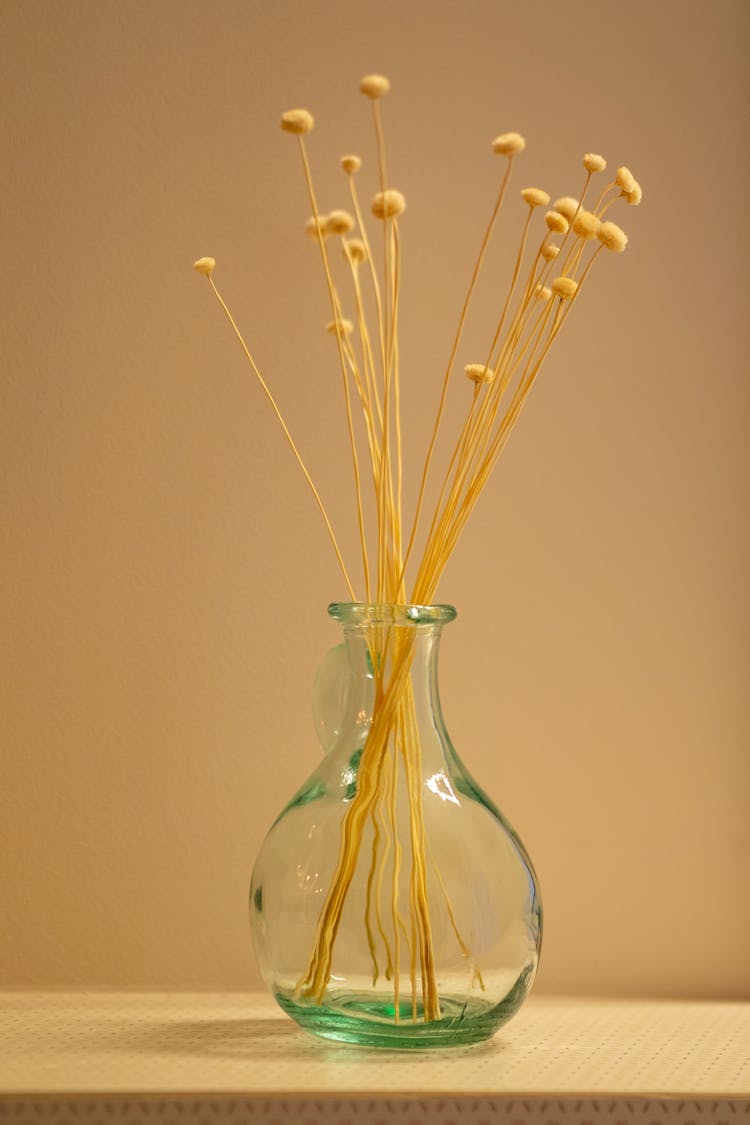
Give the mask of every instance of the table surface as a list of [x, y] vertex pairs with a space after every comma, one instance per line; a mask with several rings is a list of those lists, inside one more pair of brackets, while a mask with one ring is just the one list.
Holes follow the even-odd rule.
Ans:
[[299, 1030], [268, 997], [253, 994], [0, 993], [0, 1095], [115, 1094], [305, 1095], [322, 1094], [432, 1095], [456, 1093], [480, 1095], [675, 1096], [750, 1096], [750, 1003], [672, 1002], [530, 998], [515, 1018], [486, 1044], [437, 1052], [398, 1052], [357, 1048], [325, 1041]]

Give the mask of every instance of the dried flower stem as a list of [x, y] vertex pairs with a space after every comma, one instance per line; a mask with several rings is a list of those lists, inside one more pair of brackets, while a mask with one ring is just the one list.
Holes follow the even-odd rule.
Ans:
[[[400, 259], [396, 213], [390, 215], [388, 207], [390, 194], [400, 199], [397, 193], [388, 193], [387, 163], [380, 100], [378, 96], [372, 100], [373, 118], [377, 149], [380, 195], [383, 202], [383, 290], [385, 298], [380, 309], [383, 359], [383, 414], [384, 418], [382, 451], [383, 463], [380, 504], [388, 516], [381, 521], [381, 530], [391, 532], [379, 541], [379, 570], [378, 601], [399, 601], [401, 563], [402, 483], [402, 438], [400, 418], [400, 386], [397, 349], [397, 323], [400, 276]], [[394, 493], [391, 441], [391, 400], [393, 404], [395, 450], [395, 498]]]
[[274, 411], [286, 438], [312, 492], [313, 496], [322, 516], [338, 562], [351, 597], [357, 599], [350, 579], [327, 512], [317, 489], [293, 439], [279, 408], [254, 359], [229, 309], [215, 284], [212, 276], [208, 275], [209, 282], [218, 301], [230, 323], [252, 369], [256, 376]]
[[[468, 453], [475, 452], [477, 435], [487, 428], [485, 424], [491, 404], [501, 398], [508, 381], [501, 378], [495, 392], [488, 390], [478, 410], [474, 410], [477, 400], [475, 395], [468, 415], [458, 439], [442, 483], [427, 536], [427, 545], [433, 541], [451, 475], [455, 474], [451, 495], [458, 495], [469, 470], [466, 458]], [[488, 351], [486, 365], [501, 370], [502, 353], [495, 359], [494, 353], [504, 325], [520, 271], [532, 214], [530, 209], [523, 228], [520, 244], [507, 294], [493, 338]], [[417, 598], [416, 585], [412, 600]]]
[[[380, 602], [387, 601], [388, 544], [394, 539], [394, 519], [393, 484], [389, 458], [387, 454], [389, 445], [387, 437], [390, 413], [386, 403], [386, 388], [390, 386], [389, 369], [389, 352], [386, 329], [388, 296], [384, 302], [364, 219], [353, 176], [348, 175], [350, 194], [360, 233], [365, 249], [376, 305], [383, 379], [383, 393], [382, 400], [375, 383], [375, 369], [372, 360], [372, 351], [366, 327], [361, 291], [357, 285], [356, 299], [363, 337], [367, 339], [367, 348], [372, 379], [373, 395], [380, 425], [381, 443], [380, 462], [377, 474], [376, 497], [378, 556], [378, 569], [376, 598]], [[388, 269], [386, 260], [384, 283], [387, 295], [388, 289]]]
[[512, 167], [512, 160], [508, 159], [507, 167], [486, 228], [482, 239], [460, 315], [444, 376], [436, 417], [426, 456], [416, 503], [415, 513], [402, 567], [402, 579], [413, 549], [425, 494], [426, 485], [437, 439], [444, 412], [448, 387], [462, 335], [471, 300], [502, 203]]
[[[355, 436], [354, 432], [348, 381], [341, 332], [336, 331], [342, 375], [346, 409], [347, 426], [352, 454], [357, 510], [357, 514], [367, 601], [371, 599], [371, 589], [369, 565], [364, 524], [360, 474]], [[311, 207], [317, 224], [320, 220], [320, 214], [317, 204], [310, 167], [303, 134], [298, 134], [298, 141]], [[337, 315], [335, 293], [324, 239], [320, 236], [317, 241], [319, 246], [334, 317]]]
[[402, 524], [403, 456], [400, 387], [400, 369], [398, 345], [398, 316], [401, 274], [401, 254], [398, 224], [394, 219], [391, 231], [392, 244], [391, 259], [393, 266], [393, 294], [392, 307], [393, 313], [392, 356], [391, 360], [394, 373], [394, 406], [396, 441], [396, 507], [394, 523], [394, 554], [390, 600], [396, 604], [403, 603], [405, 596], [403, 577], [401, 532]]
[[[548, 337], [538, 357], [531, 356], [512, 401], [505, 414], [483, 462], [476, 472], [460, 503], [453, 505], [451, 521], [446, 521], [441, 538], [432, 552], [429, 563], [421, 577], [420, 595], [429, 600], [433, 595], [436, 586], [482, 491], [505, 445], [526, 401], [542, 363], [560, 327], [561, 320], [558, 312]], [[548, 307], [542, 320], [538, 343], [549, 311]]]

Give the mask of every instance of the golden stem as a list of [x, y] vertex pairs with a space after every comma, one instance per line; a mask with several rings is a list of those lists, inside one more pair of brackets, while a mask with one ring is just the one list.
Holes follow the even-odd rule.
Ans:
[[502, 202], [512, 166], [512, 157], [509, 157], [505, 174], [480, 246], [479, 252], [473, 269], [444, 376], [437, 413], [425, 460], [414, 517], [402, 568], [402, 578], [413, 548], [425, 493], [426, 483], [444, 410], [451, 373], [462, 335], [471, 299]]
[[241, 346], [275, 413], [287, 440], [309, 486], [322, 516], [337, 559], [351, 597], [355, 602], [357, 599], [329, 518], [321, 498], [309, 472], [300, 454], [271, 391], [263, 378], [229, 309], [214, 282], [212, 276], [208, 277], [214, 293], [230, 323]]
[[[494, 351], [502, 331], [521, 268], [532, 212], [529, 208], [517, 253], [513, 272], [504, 304], [486, 359], [486, 366], [495, 366], [498, 370], [494, 384], [489, 387], [480, 407], [476, 413], [472, 410], [465, 424], [465, 430], [460, 435], [451, 460], [444, 476], [427, 536], [427, 544], [431, 542], [441, 516], [441, 509], [454, 467], [455, 474], [449, 497], [457, 496], [472, 460], [481, 433], [486, 431], [486, 423], [491, 404], [500, 399], [507, 385], [500, 377], [502, 350], [499, 357], [494, 360]], [[472, 455], [462, 471], [468, 453]]]
[[[337, 339], [344, 391], [348, 432], [352, 454], [357, 510], [357, 516], [364, 572], [366, 596], [367, 600], [371, 599], [370, 584], [370, 575], [365, 533], [360, 475], [356, 443], [354, 434], [349, 385], [342, 342], [342, 333], [338, 322], [336, 297], [324, 240], [320, 233], [317, 239], [320, 249], [333, 314], [337, 327], [336, 335]], [[312, 176], [303, 135], [299, 134], [298, 138], [304, 173], [313, 214], [318, 230], [320, 230], [320, 217], [313, 185]]]
[[392, 364], [394, 375], [394, 406], [396, 437], [396, 508], [394, 522], [393, 560], [394, 568], [393, 588], [391, 592], [391, 599], [397, 603], [404, 599], [400, 587], [402, 583], [401, 573], [402, 529], [402, 489], [403, 475], [399, 353], [398, 348], [398, 308], [400, 291], [401, 267], [400, 241], [397, 221], [393, 220], [392, 228], [393, 300]]

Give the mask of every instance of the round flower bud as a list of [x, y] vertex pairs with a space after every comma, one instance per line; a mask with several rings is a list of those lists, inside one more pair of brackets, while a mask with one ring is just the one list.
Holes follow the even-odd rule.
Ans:
[[583, 164], [585, 169], [590, 173], [594, 173], [604, 171], [606, 167], [606, 161], [601, 155], [593, 153], [586, 153], [583, 158]]
[[521, 194], [522, 199], [533, 208], [539, 206], [547, 206], [550, 201], [550, 197], [548, 193], [541, 189], [531, 187], [522, 189]]
[[339, 331], [342, 336], [350, 335], [353, 331], [353, 325], [348, 319], [343, 318], [326, 323], [326, 332], [332, 335], [339, 335]]
[[371, 74], [363, 77], [360, 82], [360, 92], [366, 96], [374, 100], [378, 99], [388, 93], [390, 89], [390, 82], [385, 76], [377, 74]]
[[550, 231], [563, 234], [567, 232], [569, 227], [568, 219], [562, 214], [556, 210], [552, 210], [545, 213], [545, 221]]
[[628, 205], [640, 205], [642, 198], [642, 190], [639, 183], [634, 180], [633, 183], [633, 188], [629, 191], [623, 191], [622, 194], [625, 198]]
[[573, 230], [579, 237], [585, 240], [595, 237], [602, 222], [591, 211], [581, 210], [578, 213], [573, 223]]
[[354, 227], [354, 219], [348, 212], [341, 210], [334, 210], [329, 213], [326, 220], [326, 225], [329, 231], [334, 234], [343, 235], [349, 234]]
[[383, 192], [380, 192], [375, 195], [372, 201], [371, 208], [373, 214], [380, 219], [392, 218], [398, 216], [405, 210], [406, 206], [405, 198], [402, 193], [394, 189], [387, 189]]
[[535, 294], [541, 301], [549, 301], [552, 296], [552, 291], [550, 287], [544, 286], [540, 283], [538, 283], [535, 288]]
[[492, 148], [495, 153], [512, 157], [523, 150], [526, 146], [526, 142], [524, 138], [520, 133], [514, 132], [510, 132], [499, 135], [492, 141]]
[[561, 276], [553, 280], [550, 291], [562, 299], [570, 299], [575, 295], [578, 288], [578, 283], [570, 277]]
[[203, 257], [194, 262], [193, 267], [196, 271], [206, 276], [210, 276], [216, 264], [214, 257]]
[[545, 260], [550, 261], [554, 260], [558, 255], [560, 251], [560, 246], [550, 242], [543, 245], [541, 251], [541, 255]]
[[359, 156], [352, 154], [347, 154], [341, 158], [340, 162], [343, 169], [347, 174], [354, 174], [361, 168], [362, 162], [361, 158]]
[[635, 186], [636, 182], [628, 167], [622, 166], [617, 171], [615, 181], [618, 186], [622, 189], [623, 193], [631, 192]]
[[626, 247], [628, 240], [627, 235], [616, 223], [608, 221], [602, 223], [597, 233], [597, 237], [604, 247], [615, 252], [622, 252]]
[[365, 260], [367, 255], [364, 243], [359, 239], [354, 239], [344, 240], [343, 246], [344, 256], [348, 259], [354, 262], [361, 262]]
[[318, 217], [312, 216], [306, 221], [305, 230], [306, 236], [316, 241], [320, 237], [325, 238], [331, 233], [327, 226], [328, 221], [326, 215], [319, 215]]
[[490, 384], [494, 379], [496, 375], [496, 371], [492, 368], [483, 364], [472, 363], [465, 366], [464, 371], [466, 376], [478, 386], [481, 384], [486, 385]]
[[561, 197], [553, 203], [553, 209], [563, 215], [570, 223], [573, 219], [580, 208], [580, 204], [578, 200], [572, 197]]
[[281, 120], [281, 126], [282, 130], [290, 133], [299, 135], [309, 133], [313, 128], [314, 124], [314, 120], [311, 114], [305, 109], [294, 109], [283, 113]]

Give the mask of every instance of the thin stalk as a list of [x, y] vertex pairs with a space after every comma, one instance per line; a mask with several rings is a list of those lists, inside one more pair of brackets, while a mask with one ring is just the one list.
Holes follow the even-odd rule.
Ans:
[[448, 386], [466, 320], [471, 299], [502, 202], [512, 167], [512, 157], [509, 157], [507, 167], [480, 246], [459, 318], [458, 324], [443, 379], [442, 389], [435, 421], [425, 460], [412, 527], [403, 562], [401, 580], [413, 548], [423, 503], [427, 479], [444, 411]]
[[263, 378], [229, 309], [214, 282], [213, 277], [209, 275], [208, 279], [218, 301], [230, 323], [241, 346], [274, 411], [286, 438], [309, 486], [322, 516], [338, 562], [351, 597], [355, 602], [357, 599], [350, 579], [329, 518], [321, 498], [309, 472], [300, 454], [277, 404], [268, 386]]
[[[344, 391], [348, 432], [352, 454], [357, 510], [357, 516], [363, 564], [366, 597], [369, 602], [371, 597], [369, 564], [367, 551], [359, 466], [353, 423], [348, 381], [340, 327], [338, 323], [335, 292], [324, 241], [320, 235], [317, 240], [319, 245], [334, 318], [337, 324], [337, 339]], [[303, 135], [299, 134], [298, 140], [309, 197], [316, 225], [320, 230], [320, 217], [313, 185], [312, 176]]]
[[[480, 408], [472, 418], [473, 407], [458, 440], [444, 477], [435, 507], [433, 517], [427, 535], [428, 543], [434, 532], [452, 473], [458, 460], [458, 473], [465, 450], [470, 447], [485, 418], [489, 402], [494, 398], [491, 386], [482, 401]], [[496, 345], [502, 331], [520, 270], [524, 252], [532, 212], [530, 208], [525, 222], [510, 284], [503, 307], [488, 353], [485, 366], [491, 366]]]
[[392, 362], [394, 377], [394, 408], [396, 439], [396, 509], [394, 523], [395, 532], [393, 545], [394, 563], [394, 582], [391, 599], [398, 602], [404, 599], [400, 596], [401, 579], [402, 521], [403, 455], [402, 439], [399, 354], [398, 347], [398, 312], [401, 277], [401, 257], [398, 224], [394, 219], [392, 226], [392, 251], [391, 256], [393, 272], [393, 305]]

